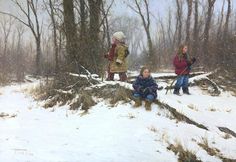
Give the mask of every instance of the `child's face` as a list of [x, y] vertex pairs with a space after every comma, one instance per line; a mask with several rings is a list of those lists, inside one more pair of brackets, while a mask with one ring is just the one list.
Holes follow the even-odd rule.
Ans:
[[113, 37], [112, 38], [112, 44], [117, 44], [117, 40]]
[[188, 49], [187, 46], [184, 46], [183, 50], [183, 54], [186, 54]]
[[146, 68], [143, 72], [143, 74], [142, 74], [144, 78], [148, 78], [150, 75], [150, 71], [147, 69]]

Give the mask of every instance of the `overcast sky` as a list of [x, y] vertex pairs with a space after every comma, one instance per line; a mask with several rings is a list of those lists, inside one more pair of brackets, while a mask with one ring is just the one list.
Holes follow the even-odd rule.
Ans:
[[[172, 9], [174, 9], [176, 5], [176, 0], [149, 0], [150, 4], [150, 10], [152, 14], [156, 16], [159, 15], [162, 17], [167, 15], [168, 11], [168, 10], [171, 6]], [[129, 1], [133, 1], [131, 0], [115, 0], [115, 4], [113, 7], [114, 14], [119, 15], [124, 15], [122, 14], [129, 15], [136, 15], [132, 10], [127, 7], [126, 2]], [[215, 12], [220, 12], [224, 0], [216, 0], [215, 7]], [[202, 4], [207, 3], [207, 0], [200, 0]], [[234, 9], [234, 4], [236, 4], [236, 0], [232, 0], [233, 7]], [[225, 11], [227, 8], [227, 3], [225, 3]], [[182, 0], [184, 1], [186, 0]]]
[[[175, 7], [175, 0], [148, 0], [150, 1], [150, 5], [151, 11], [154, 15], [159, 14], [162, 16], [165, 15], [168, 10], [169, 7]], [[125, 14], [134, 15], [133, 11], [127, 7], [126, 2], [129, 1], [133, 1], [131, 0], [115, 0], [115, 4], [112, 9], [114, 14], [119, 15]], [[10, 0], [0, 0], [0, 10], [3, 11], [3, 10], [6, 11], [15, 12], [15, 7], [11, 6], [13, 5], [8, 5], [10, 4]], [[217, 11], [219, 11], [221, 8], [222, 4], [224, 0], [216, 0], [215, 9]], [[236, 0], [232, 0], [233, 6], [233, 8], [235, 3], [236, 5]], [[206, 3], [208, 1], [206, 0], [199, 0]], [[19, 0], [19, 2], [23, 2], [27, 0], [25, 0]], [[227, 7], [225, 4], [225, 8]], [[182, 0], [184, 1], [186, 0]]]

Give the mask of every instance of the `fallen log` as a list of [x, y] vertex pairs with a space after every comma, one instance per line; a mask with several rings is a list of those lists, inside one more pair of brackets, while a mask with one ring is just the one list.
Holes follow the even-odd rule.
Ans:
[[218, 127], [219, 130], [223, 132], [231, 135], [236, 138], [236, 133], [228, 128], [226, 127]]
[[180, 121], [186, 122], [186, 123], [194, 125], [198, 127], [199, 128], [207, 130], [209, 129], [205, 126], [196, 122], [184, 115], [180, 113], [174, 108], [167, 104], [159, 101], [160, 100], [155, 100], [155, 102], [153, 102], [160, 106], [160, 108], [162, 108], [166, 109], [172, 114], [174, 118]]
[[[178, 76], [177, 75], [173, 73], [167, 74], [163, 74], [163, 76], [160, 72], [160, 74], [154, 74], [151, 76], [155, 79], [166, 79], [166, 80], [170, 79], [174, 79]], [[195, 73], [190, 73], [189, 76], [190, 78], [193, 77], [204, 74], [204, 72], [193, 72]], [[135, 75], [128, 76], [128, 79], [131, 80], [136, 79], [137, 75], [133, 76]]]
[[200, 87], [201, 89], [206, 91], [212, 96], [219, 96], [221, 92], [220, 89], [220, 88], [215, 82], [208, 78], [208, 75], [210, 75], [213, 73], [207, 73], [209, 74], [205, 74], [201, 76], [198, 76], [191, 78], [189, 82], [190, 86], [196, 86], [196, 85]]

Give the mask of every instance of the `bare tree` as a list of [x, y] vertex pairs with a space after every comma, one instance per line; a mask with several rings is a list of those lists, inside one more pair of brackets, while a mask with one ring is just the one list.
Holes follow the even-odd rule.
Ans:
[[209, 44], [209, 31], [210, 29], [212, 16], [214, 4], [216, 0], [208, 0], [207, 16], [206, 19], [204, 31], [203, 36], [203, 51], [205, 58], [205, 60], [204, 58], [206, 64], [210, 63], [209, 62], [209, 53], [208, 49], [209, 45], [208, 42]]
[[66, 41], [66, 49], [68, 54], [66, 60], [67, 58], [67, 64], [69, 67], [70, 68], [74, 68], [78, 67], [76, 66], [78, 62], [80, 59], [79, 55], [77, 51], [78, 44], [77, 43], [78, 40], [76, 26], [75, 22], [75, 18], [74, 11], [73, 12], [74, 7], [73, 0], [63, 0], [64, 18], [64, 22]]
[[155, 59], [154, 54], [155, 54], [153, 46], [152, 37], [151, 39], [150, 24], [151, 22], [150, 17], [150, 13], [148, 0], [144, 0], [144, 5], [145, 11], [142, 11], [142, 3], [137, 0], [134, 0], [135, 4], [135, 7], [131, 6], [133, 5], [128, 5], [131, 9], [141, 17], [142, 23], [145, 30], [147, 39], [148, 47], [148, 60], [153, 69], [155, 65]]
[[22, 47], [23, 35], [25, 33], [25, 29], [20, 23], [17, 27], [17, 46], [16, 50], [17, 48], [16, 57], [16, 73], [17, 81], [19, 82], [24, 81], [25, 74], [24, 73], [25, 70], [24, 65], [24, 56]]
[[171, 50], [175, 49], [174, 48], [173, 39], [174, 34], [173, 36], [172, 25], [172, 16], [171, 9], [169, 9], [168, 14], [168, 22], [167, 26], [169, 26], [167, 28], [168, 42], [170, 45]]
[[231, 13], [231, 0], [227, 0], [228, 4], [227, 15], [226, 13], [226, 18], [224, 26], [224, 38], [226, 38], [228, 34], [229, 22], [230, 17]]
[[102, 3], [102, 12], [103, 18], [101, 22], [103, 24], [104, 32], [104, 39], [106, 36], [106, 39], [108, 47], [109, 47], [111, 46], [110, 35], [109, 25], [108, 14], [114, 2], [114, 0], [112, 0], [110, 4], [107, 9], [105, 8], [104, 1]]
[[3, 36], [4, 42], [3, 53], [1, 57], [1, 66], [2, 64], [1, 71], [4, 73], [2, 74], [6, 74], [7, 64], [7, 58], [6, 60], [7, 53], [7, 49], [9, 36], [12, 28], [13, 22], [12, 18], [9, 19], [3, 18], [1, 22], [0, 21], [1, 25], [1, 26], [3, 34], [4, 38]]
[[[192, 50], [193, 54], [195, 54], [196, 55], [198, 51], [199, 41], [199, 15], [198, 6], [199, 2], [200, 1], [196, 0], [194, 2], [194, 21], [193, 36], [193, 41]], [[198, 54], [197, 56], [199, 56]]]
[[[0, 13], [8, 15], [14, 18], [25, 25], [26, 26], [30, 29], [35, 39], [36, 45], [36, 74], [41, 74], [41, 59], [42, 55], [41, 50], [41, 27], [39, 23], [38, 12], [38, 0], [27, 0], [26, 3], [26, 7], [25, 9], [24, 5], [17, 0], [11, 0], [19, 9], [21, 12], [25, 17], [27, 21], [24, 21], [24, 18], [19, 17], [12, 14], [11, 13], [1, 12]], [[32, 16], [33, 14], [33, 18]]]
[[79, 0], [80, 4], [80, 38], [81, 40], [85, 40], [85, 37], [87, 32], [87, 28], [86, 21], [88, 13], [87, 12], [86, 8], [86, 4], [85, 0]]
[[[228, 44], [229, 44], [229, 40], [230, 40], [228, 36], [230, 34], [228, 33], [229, 27], [229, 23], [231, 12], [231, 0], [227, 0], [228, 4], [227, 12], [224, 26], [223, 42], [223, 46], [227, 52], [227, 54], [225, 53], [223, 57], [223, 61], [226, 62], [228, 62], [226, 61], [230, 59], [228, 52], [229, 53], [233, 53], [228, 49], [230, 49]], [[231, 65], [226, 64], [227, 67]]]
[[[55, 16], [55, 10], [54, 5], [52, 1], [53, 0], [49, 0], [49, 1], [48, 5], [45, 1], [45, 0], [44, 1], [44, 3], [46, 7], [47, 11], [51, 19], [53, 31], [53, 40], [54, 48], [55, 64], [55, 70], [53, 70], [57, 73], [59, 70], [59, 50], [57, 40], [57, 30]], [[47, 7], [47, 6], [49, 6], [49, 10]]]
[[[158, 43], [159, 45], [159, 53], [161, 53], [167, 56], [161, 57], [161, 55], [159, 55], [158, 60], [159, 62], [168, 62], [165, 60], [168, 60], [167, 53], [168, 53], [167, 48], [166, 37], [166, 33], [163, 21], [162, 22], [161, 17], [159, 22], [160, 26], [159, 36], [160, 35], [158, 42], [160, 43]], [[161, 60], [162, 57], [162, 61]], [[159, 66], [160, 68], [160, 65]]]
[[193, 0], [185, 0], [187, 1], [188, 11], [187, 19], [186, 24], [186, 37], [185, 41], [189, 46], [190, 42], [190, 26], [191, 22], [192, 8], [192, 4]]
[[177, 8], [177, 22], [176, 26], [178, 34], [177, 39], [177, 44], [179, 45], [181, 43], [182, 39], [182, 22], [183, 8], [183, 1], [179, 0], [176, 0]]
[[[101, 10], [102, 0], [88, 0], [89, 8], [89, 21], [90, 19], [89, 26], [89, 31], [90, 41], [89, 39], [90, 46], [89, 50], [90, 56], [91, 61], [92, 59], [92, 63], [90, 62], [90, 69], [94, 72], [98, 74], [102, 74], [102, 69], [100, 65], [98, 64], [102, 62], [101, 51], [101, 44], [99, 36], [100, 30], [100, 26]], [[94, 66], [91, 67], [91, 64], [92, 65]]]
[[224, 12], [225, 0], [223, 0], [223, 3], [220, 16], [219, 15], [219, 20], [218, 24], [219, 24], [217, 32], [217, 39], [220, 40], [222, 35], [222, 27], [224, 16]]

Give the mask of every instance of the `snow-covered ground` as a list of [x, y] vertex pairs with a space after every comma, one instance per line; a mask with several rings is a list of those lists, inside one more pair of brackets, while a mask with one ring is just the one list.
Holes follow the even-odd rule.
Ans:
[[[219, 149], [221, 155], [227, 158], [236, 159], [236, 138], [230, 135], [227, 139], [225, 134], [216, 127], [226, 127], [236, 132], [235, 120], [236, 112], [235, 108], [236, 102], [236, 98], [226, 92], [222, 92], [219, 97], [213, 97], [203, 93], [198, 87], [190, 88], [192, 96], [177, 96], [170, 94], [165, 95], [165, 90], [158, 91], [158, 99], [177, 109], [177, 111], [185, 115], [195, 121], [206, 126], [209, 130], [202, 129], [190, 124], [179, 122], [168, 117], [169, 112], [165, 109], [161, 109], [156, 105], [152, 106], [152, 111], [148, 112], [142, 107], [135, 109], [132, 106], [133, 102], [125, 104], [119, 104], [115, 107], [111, 107], [108, 102], [98, 98], [100, 102], [89, 110], [89, 114], [81, 116], [79, 111], [69, 111], [67, 106], [45, 109], [41, 107], [42, 103], [36, 101], [30, 96], [25, 93], [24, 89], [36, 85], [37, 81], [30, 83], [18, 84], [0, 88], [0, 114], [8, 114], [10, 116], [0, 117], [0, 162], [88, 162], [177, 162], [178, 156], [168, 149], [169, 144], [181, 143], [183, 147], [195, 153], [197, 158], [205, 162], [215, 162], [222, 161], [219, 157], [210, 155], [197, 144], [207, 140], [210, 147]], [[127, 87], [131, 86], [127, 83]], [[158, 83], [163, 85], [166, 83]]]

